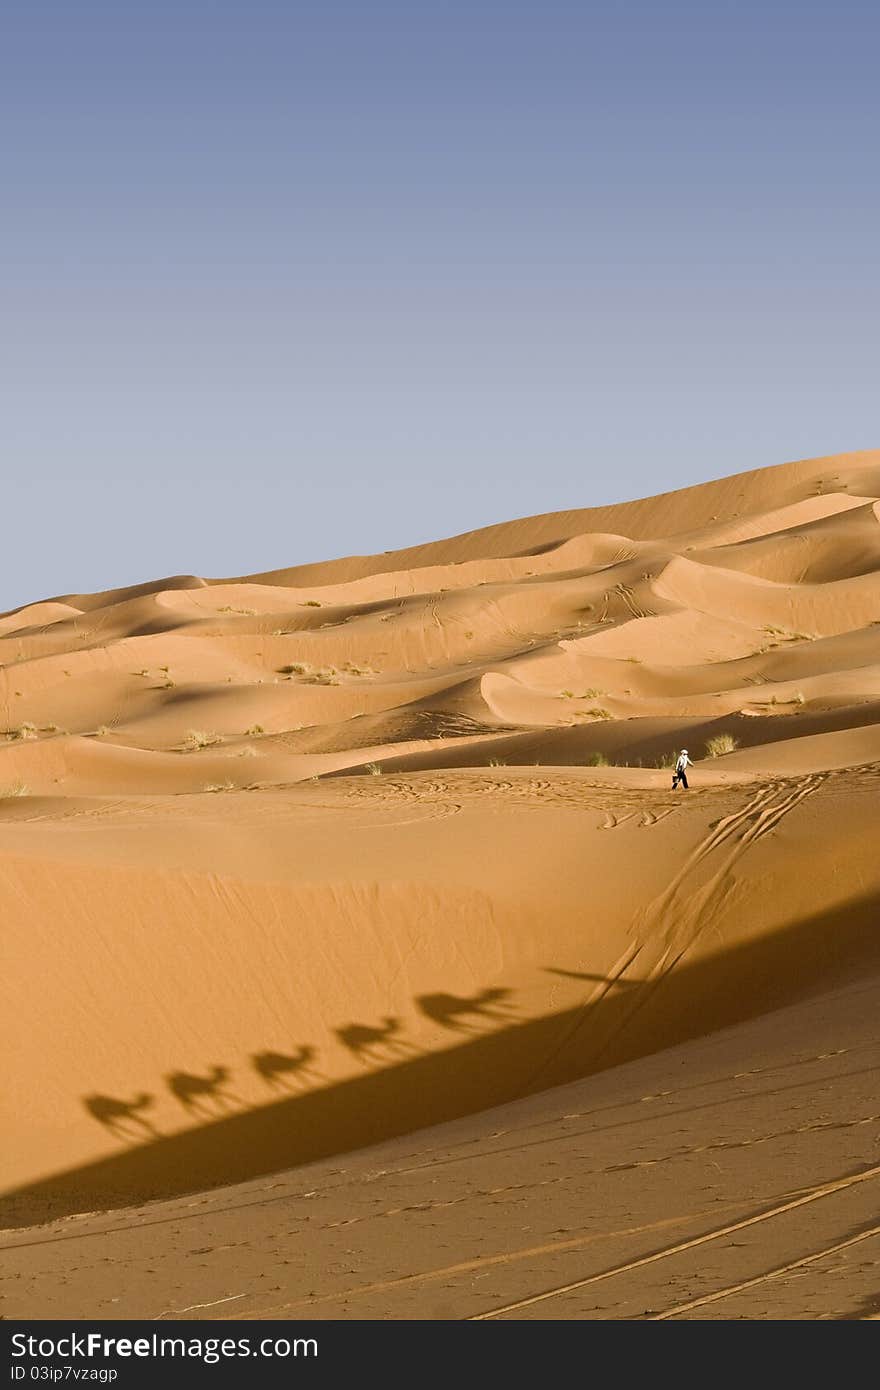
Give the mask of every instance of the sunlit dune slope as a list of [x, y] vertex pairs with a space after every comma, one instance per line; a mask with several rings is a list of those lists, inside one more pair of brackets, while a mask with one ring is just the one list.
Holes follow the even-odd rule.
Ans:
[[[874, 953], [880, 880], [876, 843], [880, 740], [880, 451], [786, 464], [631, 503], [524, 519], [402, 551], [215, 581], [185, 575], [130, 588], [40, 601], [0, 617], [0, 866], [7, 1116], [4, 1185], [12, 1222], [219, 1183], [317, 1158], [545, 1088], [700, 1034], [812, 991]], [[672, 792], [667, 764], [682, 745], [696, 762], [690, 792]]]

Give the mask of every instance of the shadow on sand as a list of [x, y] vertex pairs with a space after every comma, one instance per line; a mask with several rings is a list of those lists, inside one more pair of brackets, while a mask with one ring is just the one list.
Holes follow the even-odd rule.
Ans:
[[[104, 1159], [8, 1192], [0, 1204], [0, 1225], [28, 1225], [78, 1211], [121, 1206], [247, 1180], [358, 1148], [503, 1103], [626, 1062], [823, 991], [858, 971], [880, 967], [879, 895], [874, 895], [755, 940], [678, 967], [666, 977], [623, 990], [611, 990], [592, 1004], [462, 1037], [445, 1050], [404, 1057], [358, 1076], [242, 1112], [223, 1115], [183, 1133], [149, 1140]], [[101, 1097], [90, 1097], [89, 1111], [110, 1128], [135, 1122], [147, 1098], [119, 1103], [119, 1113], [102, 1112]], [[461, 1001], [442, 995], [443, 1005], [434, 1012], [454, 1025]], [[380, 1027], [384, 1040], [395, 1034], [388, 1021]]]

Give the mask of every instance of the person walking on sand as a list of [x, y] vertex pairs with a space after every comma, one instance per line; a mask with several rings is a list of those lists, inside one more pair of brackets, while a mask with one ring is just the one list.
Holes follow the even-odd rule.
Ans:
[[672, 780], [672, 790], [677, 789], [679, 783], [683, 784], [684, 789], [688, 790], [687, 768], [693, 765], [689, 757], [687, 749], [682, 749], [675, 764], [675, 768]]

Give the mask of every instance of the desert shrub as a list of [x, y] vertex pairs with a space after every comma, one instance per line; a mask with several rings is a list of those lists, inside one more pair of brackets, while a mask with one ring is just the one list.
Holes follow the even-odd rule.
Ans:
[[738, 740], [730, 734], [725, 733], [711, 737], [706, 743], [706, 755], [713, 758], [732, 753], [738, 746]]
[[35, 725], [29, 722], [24, 722], [17, 726], [7, 731], [7, 737], [12, 740], [21, 741], [36, 739], [38, 736], [38, 731]]
[[316, 600], [308, 600], [304, 602], [304, 606], [309, 606], [318, 607], [322, 606], [321, 602]]
[[7, 786], [0, 786], [0, 799], [4, 799], [27, 796], [29, 792], [28, 786], [22, 782], [17, 782]]
[[184, 748], [191, 751], [218, 744], [222, 742], [223, 738], [221, 734], [197, 730], [189, 730], [184, 741]]
[[603, 767], [608, 766], [608, 760], [605, 755], [597, 751], [588, 755], [585, 761], [585, 766], [598, 767]]
[[264, 727], [258, 724], [255, 724], [245, 731], [245, 736], [250, 737], [257, 737], [265, 733]]
[[677, 753], [673, 750], [659, 755], [656, 761], [655, 766], [660, 769], [670, 769], [674, 767], [677, 760]]
[[382, 774], [382, 768], [377, 762], [370, 762], [365, 765], [365, 770], [374, 776], [378, 776]]
[[205, 784], [204, 791], [210, 793], [215, 793], [226, 792], [235, 790], [235, 784], [230, 781]]

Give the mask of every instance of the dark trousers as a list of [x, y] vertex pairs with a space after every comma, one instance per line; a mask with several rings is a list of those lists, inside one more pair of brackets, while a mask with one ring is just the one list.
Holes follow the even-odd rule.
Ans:
[[673, 789], [676, 789], [679, 782], [682, 784], [685, 789], [689, 789], [686, 772], [684, 770], [673, 775]]

